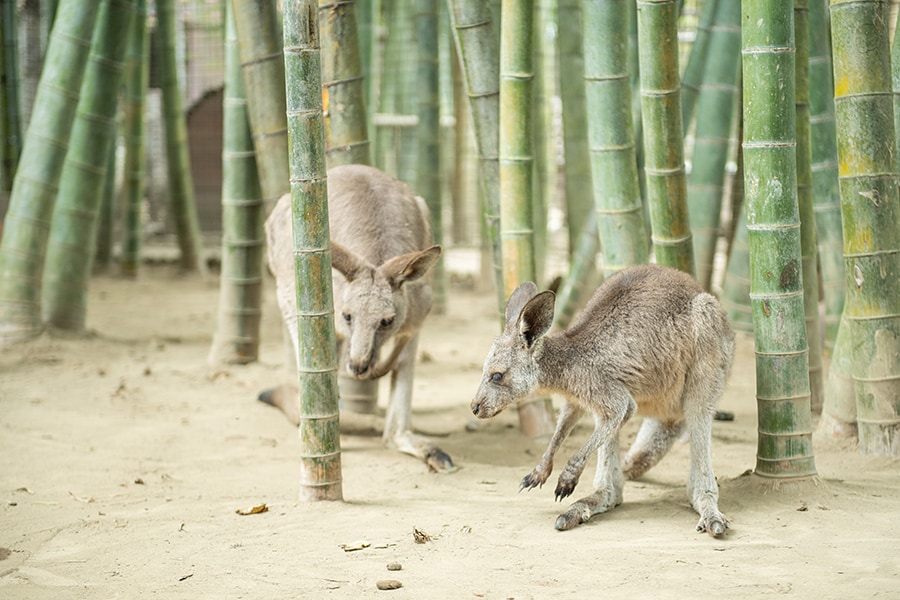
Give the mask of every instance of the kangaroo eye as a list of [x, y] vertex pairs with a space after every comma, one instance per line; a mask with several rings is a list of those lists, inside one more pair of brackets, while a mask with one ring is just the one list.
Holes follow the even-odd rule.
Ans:
[[394, 320], [393, 318], [385, 318], [381, 320], [380, 324], [382, 328], [386, 328], [391, 326], [393, 324]]
[[352, 320], [352, 318], [350, 314], [345, 312], [345, 313], [342, 314], [342, 316], [344, 320], [347, 324], [350, 324]]
[[490, 379], [491, 383], [497, 384], [501, 383], [501, 382], [503, 378], [503, 374], [498, 372], [495, 372], [491, 374]]

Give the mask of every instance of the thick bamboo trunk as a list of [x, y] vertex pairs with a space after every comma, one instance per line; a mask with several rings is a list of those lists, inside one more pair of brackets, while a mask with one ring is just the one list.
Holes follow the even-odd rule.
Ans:
[[757, 380], [758, 444], [756, 474], [768, 477], [790, 477], [814, 475], [816, 471], [812, 447], [808, 351], [805, 322], [801, 249], [801, 228], [797, 194], [794, 27], [793, 3], [780, 0], [745, 0], [742, 4], [744, 138], [743, 142], [745, 197], [750, 258], [750, 289], [755, 341]]
[[317, 31], [316, 4], [313, 0], [296, 0], [285, 5], [284, 22], [284, 54], [294, 245], [294, 261], [297, 280], [306, 283], [297, 287], [300, 411], [299, 435], [301, 444], [300, 499], [304, 501], [342, 500], [342, 487], [337, 372], [337, 360], [332, 291], [332, 276], [328, 212], [319, 38]]

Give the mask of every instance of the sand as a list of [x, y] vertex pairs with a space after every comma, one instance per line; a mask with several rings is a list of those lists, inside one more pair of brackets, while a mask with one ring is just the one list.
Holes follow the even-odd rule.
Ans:
[[[215, 320], [218, 281], [181, 276], [170, 266], [148, 266], [137, 284], [101, 276], [91, 283], [87, 337], [51, 334], [0, 353], [0, 598], [106, 599], [111, 598], [450, 598], [756, 598], [778, 594], [799, 598], [900, 597], [900, 462], [891, 458], [860, 455], [852, 446], [816, 436], [817, 480], [779, 483], [753, 476], [756, 446], [755, 380], [752, 339], [739, 335], [736, 365], [721, 408], [735, 412], [735, 420], [714, 423], [713, 462], [720, 484], [720, 508], [731, 519], [732, 529], [720, 540], [695, 531], [697, 517], [687, 502], [688, 444], [680, 443], [641, 480], [626, 483], [624, 505], [569, 532], [557, 532], [552, 525], [567, 503], [554, 503], [555, 474], [543, 489], [518, 493], [519, 480], [534, 467], [545, 445], [521, 435], [515, 411], [509, 411], [471, 430], [469, 403], [480, 379], [481, 363], [497, 327], [492, 295], [453, 286], [447, 315], [431, 315], [419, 346], [413, 417], [416, 428], [434, 434], [460, 468], [452, 474], [433, 474], [419, 461], [383, 447], [378, 437], [343, 436], [343, 502], [298, 503], [298, 441], [296, 432], [277, 411], [254, 400], [260, 390], [285, 381], [281, 330], [270, 284], [266, 297], [260, 362], [245, 366], [210, 366], [207, 361]], [[586, 418], [558, 455], [556, 471], [591, 432]], [[592, 460], [574, 497], [588, 493], [594, 464]], [[621, 441], [626, 446], [640, 421], [633, 419]], [[247, 515], [236, 513], [265, 505], [266, 511]], [[403, 587], [381, 591], [388, 579]]]

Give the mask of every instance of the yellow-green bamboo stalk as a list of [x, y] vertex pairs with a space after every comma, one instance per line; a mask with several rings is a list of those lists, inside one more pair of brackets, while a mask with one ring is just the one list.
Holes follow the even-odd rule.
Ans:
[[710, 32], [717, 8], [720, 0], [703, 0], [702, 10], [695, 35], [682, 78], [682, 122], [685, 135], [690, 128], [695, 116], [695, 109], [706, 64], [709, 53], [709, 44]]
[[688, 213], [685, 171], [677, 39], [677, 5], [675, 0], [638, 0], [638, 20], [645, 173], [654, 251], [658, 263], [694, 274], [694, 257]]
[[223, 105], [222, 204], [222, 256], [216, 331], [208, 359], [213, 363], [221, 362], [243, 364], [256, 361], [258, 357], [263, 283], [263, 253], [265, 241], [263, 227], [266, 212], [261, 191], [252, 137], [249, 126], [246, 97], [240, 63], [238, 44], [231, 3], [226, 1], [225, 14], [225, 83]]
[[750, 257], [750, 291], [754, 330], [757, 382], [758, 443], [756, 473], [768, 477], [793, 477], [816, 474], [812, 443], [808, 351], [805, 322], [801, 246], [801, 228], [797, 194], [796, 115], [795, 104], [795, 61], [793, 3], [780, 0], [743, 0], [742, 5], [742, 45], [744, 134], [743, 138], [745, 198]]
[[3, 110], [0, 116], [2, 123], [2, 137], [0, 137], [0, 154], [2, 161], [0, 168], [0, 186], [9, 191], [17, 169], [23, 141], [20, 90], [18, 39], [18, 28], [17, 3], [13, 0], [0, 0], [0, 14], [2, 14], [2, 48], [0, 48], [0, 69], [3, 75], [4, 86], [1, 92]]
[[649, 255], [643, 211], [638, 180], [632, 117], [631, 87], [627, 64], [629, 3], [625, 0], [605, 1], [583, 2], [583, 28], [585, 83], [592, 179], [598, 234], [602, 251], [604, 277], [630, 265], [648, 262]]
[[120, 264], [121, 273], [126, 277], [134, 278], [138, 276], [142, 238], [141, 221], [141, 211], [144, 193], [146, 165], [144, 136], [145, 124], [145, 101], [149, 72], [149, 42], [146, 0], [136, 0], [136, 13], [133, 23], [126, 56], [126, 81], [124, 93], [124, 122], [125, 156], [123, 168], [123, 237]]
[[54, 208], [43, 277], [42, 314], [45, 321], [58, 328], [81, 332], [85, 326], [87, 307], [87, 292], [94, 255], [102, 187], [106, 172], [109, 148], [115, 138], [117, 102], [121, 86], [125, 51], [135, 10], [135, 0], [104, 0], [99, 11], [71, 136], [71, 144], [63, 165], [57, 202]]
[[854, 382], [860, 450], [865, 453], [900, 455], [900, 204], [898, 200], [898, 172], [894, 126], [888, 27], [889, 2], [878, 0], [831, 0], [833, 56], [835, 79], [835, 102], [845, 266], [847, 281], [846, 314], [851, 352], [851, 369]]
[[357, 21], [356, 1], [351, 0], [318, 0], [318, 23], [322, 46], [323, 107], [325, 122], [326, 156], [329, 168], [344, 164], [371, 164], [370, 147], [368, 136], [364, 81]]
[[41, 332], [41, 283], [51, 219], [64, 160], [68, 150], [71, 130], [91, 42], [99, 1], [62, 0], [59, 7], [60, 25], [53, 31], [36, 97], [32, 119], [25, 141], [4, 224], [4, 233], [0, 242], [0, 344], [25, 340]]
[[316, 4], [313, 0], [288, 0], [284, 12], [284, 53], [295, 270], [297, 275], [298, 359], [300, 402], [299, 432], [301, 444], [300, 497], [301, 501], [342, 500], [342, 487], [336, 352], [326, 174], [324, 121], [322, 111], [322, 86]]

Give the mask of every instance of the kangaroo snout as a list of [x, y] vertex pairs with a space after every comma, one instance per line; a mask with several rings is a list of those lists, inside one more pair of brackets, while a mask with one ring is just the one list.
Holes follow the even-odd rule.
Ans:
[[371, 368], [371, 361], [348, 361], [347, 368], [349, 374], [356, 379], [369, 379], [368, 375], [372, 372]]

